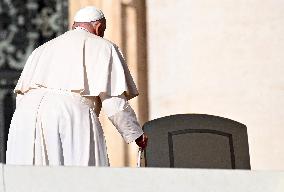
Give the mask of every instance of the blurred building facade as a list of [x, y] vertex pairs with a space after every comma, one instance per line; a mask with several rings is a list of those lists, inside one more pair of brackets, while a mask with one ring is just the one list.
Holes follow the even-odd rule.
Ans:
[[[152, 119], [167, 115], [185, 113], [201, 113], [226, 117], [244, 123], [248, 128], [251, 162], [252, 169], [284, 169], [284, 142], [282, 138], [284, 134], [284, 109], [284, 77], [283, 56], [284, 42], [283, 36], [284, 28], [281, 24], [284, 22], [284, 3], [280, 0], [262, 1], [204, 0], [200, 1], [184, 0], [90, 0], [35, 1], [30, 0], [21, 5], [21, 1], [1, 1], [0, 15], [6, 14], [7, 20], [5, 24], [1, 18], [0, 65], [0, 128], [7, 131], [9, 120], [13, 112], [12, 95], [11, 91], [22, 68], [27, 55], [34, 47], [55, 36], [67, 30], [67, 22], [71, 27], [73, 17], [76, 11], [82, 7], [89, 5], [94, 5], [104, 10], [107, 20], [106, 38], [117, 44], [122, 50], [141, 95], [132, 100], [131, 104], [137, 113], [141, 125]], [[135, 166], [137, 151], [135, 144], [127, 145], [103, 114], [100, 116], [105, 132], [111, 166]], [[9, 24], [16, 23], [16, 30], [24, 29], [32, 32], [25, 41], [15, 44], [14, 48], [10, 48], [11, 40], [7, 46], [8, 34], [14, 34], [15, 27], [8, 27], [12, 31], [2, 32]], [[25, 22], [35, 23], [27, 29], [23, 23], [22, 16], [14, 12], [13, 6], [25, 7]], [[53, 32], [41, 39], [42, 30], [51, 27]], [[10, 2], [10, 9], [4, 8], [5, 2]], [[2, 130], [0, 137], [3, 144], [5, 136]], [[3, 58], [15, 58], [8, 61], [3, 62]], [[32, 33], [37, 28], [37, 35]], [[35, 21], [31, 18], [41, 18]], [[18, 52], [14, 49], [25, 50]], [[14, 59], [21, 56], [21, 60]], [[16, 60], [21, 64], [14, 64]]]

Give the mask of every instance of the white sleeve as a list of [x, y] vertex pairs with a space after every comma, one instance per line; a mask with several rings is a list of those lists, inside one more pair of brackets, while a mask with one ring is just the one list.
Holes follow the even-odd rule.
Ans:
[[102, 92], [99, 96], [102, 102], [102, 107], [109, 119], [119, 132], [127, 143], [130, 143], [135, 140], [143, 134], [143, 133], [142, 129], [137, 120], [137, 119], [136, 115], [134, 111], [128, 103], [126, 98], [125, 98], [124, 94], [117, 96], [109, 96]]

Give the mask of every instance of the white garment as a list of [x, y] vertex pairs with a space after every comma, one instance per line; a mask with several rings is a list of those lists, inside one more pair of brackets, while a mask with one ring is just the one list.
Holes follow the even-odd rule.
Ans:
[[138, 122], [134, 111], [128, 103], [124, 95], [116, 96], [109, 96], [104, 93], [103, 92], [100, 96], [100, 97], [102, 101], [102, 106], [107, 115], [109, 119], [117, 129], [127, 143], [130, 143], [136, 139], [143, 134], [143, 132]]
[[123, 57], [117, 46], [106, 40], [81, 29], [74, 29], [46, 43], [35, 50], [28, 59], [15, 90], [17, 94], [17, 106], [11, 122], [8, 139], [6, 158], [6, 164], [31, 165], [82, 165], [109, 166], [104, 135], [98, 117], [102, 104], [105, 109], [109, 118], [121, 134], [127, 143], [131, 142], [143, 134], [142, 130], [137, 121], [136, 115], [126, 101], [138, 95], [137, 90]]
[[123, 94], [118, 96], [109, 96], [105, 93], [101, 93], [99, 96], [102, 102], [102, 106], [105, 112], [108, 117], [115, 115], [117, 112], [122, 111], [129, 105], [124, 95]]
[[26, 93], [30, 88], [44, 87], [77, 92], [83, 95], [98, 96], [101, 92], [105, 92], [108, 96], [117, 96], [124, 93], [127, 99], [128, 100], [138, 95], [138, 92], [124, 59], [118, 47], [114, 44], [102, 38], [92, 34], [82, 29], [78, 28], [67, 32], [35, 49], [28, 59], [15, 89], [15, 93]]
[[8, 137], [6, 159], [7, 164], [30, 165], [77, 165], [86, 166], [90, 165], [101, 166], [108, 166], [108, 160], [106, 150], [106, 146], [102, 129], [98, 117], [96, 116], [93, 102], [81, 96], [77, 93], [57, 90], [40, 88], [41, 89], [33, 89], [26, 93], [19, 102], [12, 119]]

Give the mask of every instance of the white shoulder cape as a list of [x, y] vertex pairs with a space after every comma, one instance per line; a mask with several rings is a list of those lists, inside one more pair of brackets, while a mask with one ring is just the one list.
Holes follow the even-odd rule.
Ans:
[[76, 29], [67, 32], [35, 49], [29, 57], [14, 91], [17, 93], [23, 94], [29, 90], [40, 86], [49, 88], [79, 92], [83, 95], [97, 96], [102, 92], [104, 92], [111, 96], [117, 96], [124, 93], [128, 100], [138, 95], [137, 89], [121, 53], [116, 45], [106, 40], [81, 29]]

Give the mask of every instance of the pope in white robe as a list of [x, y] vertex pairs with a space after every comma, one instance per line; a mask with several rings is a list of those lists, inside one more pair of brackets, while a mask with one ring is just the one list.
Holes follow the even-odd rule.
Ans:
[[42, 45], [33, 51], [29, 57], [15, 88], [17, 96], [16, 107], [10, 126], [7, 145], [6, 164], [23, 165], [61, 165], [84, 166], [109, 166], [104, 135], [98, 116], [102, 106], [111, 121], [127, 143], [135, 141], [139, 147], [146, 148], [147, 138], [144, 134], [131, 107], [127, 101], [139, 94], [122, 55], [117, 46], [111, 42], [103, 38], [106, 23], [103, 13], [91, 5], [78, 11], [75, 15], [73, 29]]

